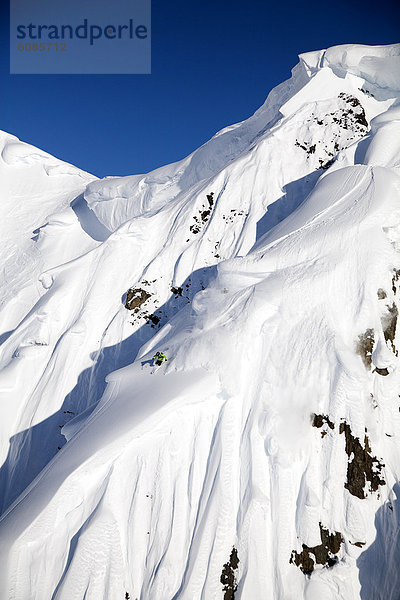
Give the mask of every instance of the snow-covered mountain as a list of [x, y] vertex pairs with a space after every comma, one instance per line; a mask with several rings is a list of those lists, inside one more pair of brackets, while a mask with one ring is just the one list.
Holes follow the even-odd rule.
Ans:
[[[400, 46], [345, 45], [302, 55], [289, 80], [276, 87], [252, 118], [222, 130], [187, 158], [148, 174], [99, 180], [5, 134], [1, 134], [0, 183], [3, 212], [0, 335], [0, 509], [0, 598], [10, 600], [371, 600], [398, 600], [400, 585], [400, 369], [397, 324], [400, 290]], [[156, 370], [151, 360], [157, 349], [165, 352], [169, 360]]]

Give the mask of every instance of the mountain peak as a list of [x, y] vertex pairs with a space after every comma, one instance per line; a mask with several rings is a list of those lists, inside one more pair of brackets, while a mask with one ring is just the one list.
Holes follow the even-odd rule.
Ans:
[[[224, 129], [185, 159], [143, 175], [84, 181], [78, 173], [56, 173], [60, 178], [51, 194], [42, 168], [54, 159], [41, 155], [33, 167], [11, 165], [9, 156], [21, 156], [20, 148], [2, 157], [11, 188], [10, 199], [17, 204], [27, 229], [0, 248], [4, 261], [13, 243], [19, 258], [8, 263], [1, 282], [4, 293], [0, 355], [1, 441], [0, 597], [17, 599], [106, 600], [130, 597], [157, 600], [260, 598], [320, 600], [397, 598], [400, 581], [397, 563], [400, 462], [395, 444], [400, 435], [398, 331], [400, 264], [399, 193], [400, 146], [398, 61], [400, 46], [345, 45], [301, 55], [290, 79], [272, 90], [263, 106], [250, 119]], [[41, 197], [49, 201], [50, 213], [38, 213]], [[156, 352], [163, 352], [167, 360], [155, 365]]]

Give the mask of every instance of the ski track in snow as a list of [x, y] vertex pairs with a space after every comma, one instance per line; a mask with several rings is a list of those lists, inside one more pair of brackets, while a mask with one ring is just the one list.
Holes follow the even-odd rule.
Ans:
[[[397, 600], [400, 581], [398, 565], [399, 538], [400, 413], [397, 318], [400, 268], [400, 180], [398, 45], [375, 47], [347, 45], [301, 55], [290, 80], [273, 89], [263, 106], [249, 119], [221, 131], [189, 157], [145, 175], [99, 180], [3, 132], [0, 137], [0, 159], [5, 211], [1, 237], [0, 394], [2, 417], [0, 425], [0, 598], [11, 600], [123, 600], [225, 600], [221, 574], [235, 547], [240, 561], [234, 571], [236, 600]], [[323, 558], [323, 536], [337, 533], [342, 541]], [[165, 351], [169, 360], [156, 370], [149, 365], [156, 349]]]

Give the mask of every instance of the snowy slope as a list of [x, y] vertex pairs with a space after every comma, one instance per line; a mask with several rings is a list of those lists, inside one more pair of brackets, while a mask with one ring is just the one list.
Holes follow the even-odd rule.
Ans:
[[[38, 252], [34, 241], [40, 227], [46, 228], [46, 237], [50, 230], [55, 231], [58, 213], [65, 211], [64, 225], [73, 225], [76, 218], [73, 211], [69, 208], [71, 201], [83, 193], [88, 183], [96, 178], [40, 150], [20, 141], [14, 136], [0, 131], [0, 161], [1, 201], [2, 218], [0, 226], [0, 258], [2, 266], [0, 281], [2, 293], [0, 303], [1, 310], [0, 327], [2, 332], [13, 329], [38, 299], [41, 287], [37, 280], [41, 271], [51, 264], [50, 251], [43, 262], [44, 256]], [[74, 251], [69, 250], [65, 255], [65, 259], [74, 255]], [[13, 309], [3, 310], [10, 301], [13, 305]], [[76, 227], [80, 239], [82, 227]], [[48, 216], [52, 214], [52, 223], [47, 222]], [[69, 243], [66, 235], [65, 246]], [[67, 233], [64, 228], [59, 231]]]
[[[1, 444], [0, 597], [16, 600], [221, 599], [240, 598], [244, 600], [397, 599], [400, 577], [396, 556], [400, 550], [399, 525], [400, 428], [397, 320], [400, 273], [400, 44], [386, 47], [342, 46], [302, 55], [289, 80], [271, 92], [263, 106], [248, 120], [223, 130], [186, 159], [146, 175], [97, 180], [42, 153], [36, 174], [6, 171], [10, 188], [9, 199], [25, 226], [16, 234], [10, 224], [3, 252], [15, 247], [32, 267], [11, 266], [1, 289], [36, 290], [4, 305], [0, 362]], [[169, 361], [155, 372], [150, 363], [155, 350], [165, 350]], [[16, 202], [20, 193], [30, 199], [32, 184], [41, 210]], [[44, 177], [54, 161], [57, 177], [67, 177], [50, 189]], [[22, 156], [19, 142], [13, 156]]]

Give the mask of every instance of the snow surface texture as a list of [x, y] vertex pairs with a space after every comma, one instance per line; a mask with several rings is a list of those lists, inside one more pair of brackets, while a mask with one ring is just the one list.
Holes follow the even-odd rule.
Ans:
[[[291, 79], [276, 87], [252, 118], [223, 130], [186, 159], [146, 175], [98, 180], [2, 133], [1, 186], [6, 218], [0, 248], [3, 263], [0, 361], [1, 443], [0, 597], [9, 600], [300, 600], [398, 600], [400, 537], [400, 376], [397, 327], [400, 274], [400, 45], [377, 47], [350, 45], [301, 55]], [[155, 370], [150, 360], [157, 349], [166, 352], [169, 361]]]

